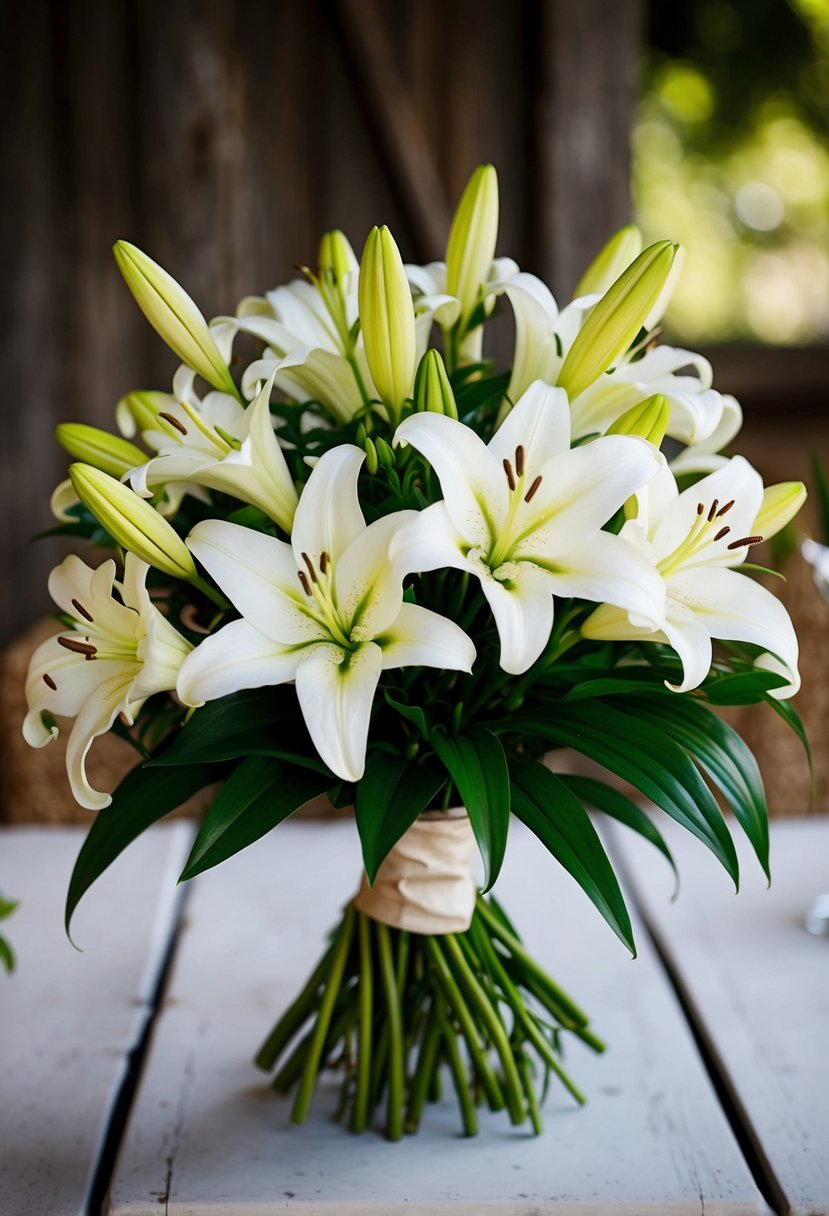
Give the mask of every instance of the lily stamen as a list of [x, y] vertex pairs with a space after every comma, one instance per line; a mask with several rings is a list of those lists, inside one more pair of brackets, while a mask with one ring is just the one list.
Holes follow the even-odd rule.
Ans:
[[764, 537], [759, 535], [741, 538], [730, 543], [727, 547], [730, 550], [738, 549], [745, 546], [748, 547], [761, 543], [764, 539]]
[[306, 574], [301, 570], [296, 573], [298, 573], [298, 577], [303, 589], [308, 597], [312, 597], [313, 593]]
[[73, 598], [71, 601], [72, 605], [78, 613], [81, 616], [91, 623], [93, 623], [93, 617], [89, 612], [78, 600]]
[[731, 530], [729, 526], [724, 526], [715, 534], [714, 539], [715, 542], [720, 540], [724, 538]]
[[315, 569], [307, 553], [302, 552], [301, 556], [306, 566], [312, 583], [318, 583], [318, 577]]
[[716, 515], [718, 508], [719, 504], [718, 499], [715, 498], [712, 503], [708, 513], [707, 519], [709, 523], [713, 521]]
[[518, 445], [515, 450], [515, 467], [518, 478], [523, 477], [524, 473], [524, 461], [525, 451], [523, 445]]
[[504, 457], [503, 460], [503, 466], [507, 479], [510, 491], [514, 491], [516, 488], [516, 484], [511, 464], [508, 458]]
[[329, 555], [326, 551], [322, 551], [320, 555], [320, 571], [323, 575], [327, 575], [330, 559]]
[[727, 502], [717, 513], [717, 518], [721, 518], [723, 516], [734, 506], [735, 500], [733, 499]]
[[538, 475], [532, 483], [528, 491], [524, 497], [524, 501], [528, 503], [531, 501], [541, 484], [543, 479], [541, 475]]
[[178, 431], [181, 435], [186, 436], [188, 432], [185, 426], [173, 415], [168, 412], [160, 411], [158, 416], [166, 421]]
[[66, 649], [82, 655], [86, 658], [93, 659], [97, 654], [97, 648], [89, 642], [83, 642], [70, 638], [59, 636], [56, 642]]
[[44, 673], [42, 678], [44, 682], [48, 687], [54, 691], [57, 691], [57, 685], [53, 678], [47, 673]]

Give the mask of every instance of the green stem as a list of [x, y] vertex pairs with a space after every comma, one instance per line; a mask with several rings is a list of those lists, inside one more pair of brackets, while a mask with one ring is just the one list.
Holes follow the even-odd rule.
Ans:
[[436, 1015], [442, 1034], [448, 1063], [458, 1099], [465, 1135], [474, 1136], [478, 1132], [477, 1118], [469, 1084], [469, 1078], [465, 1070], [461, 1056], [456, 1033], [446, 1014], [445, 999], [442, 994], [438, 994], [436, 1000]]
[[230, 602], [224, 597], [220, 591], [213, 587], [205, 580], [196, 574], [191, 577], [188, 581], [194, 588], [200, 591], [213, 603], [223, 611], [227, 611], [231, 606]]
[[386, 1004], [386, 1013], [389, 1029], [389, 1059], [388, 1076], [387, 1135], [392, 1141], [400, 1139], [403, 1133], [403, 1105], [405, 1074], [401, 1013], [389, 929], [384, 923], [376, 922], [376, 932], [381, 974]]
[[447, 934], [444, 938], [446, 952], [467, 994], [477, 1009], [481, 1020], [498, 1055], [504, 1072], [505, 1092], [508, 1113], [513, 1124], [523, 1123], [526, 1114], [522, 1098], [521, 1087], [512, 1051], [504, 1026], [496, 1009], [488, 999], [469, 966], [454, 934]]
[[521, 942], [512, 934], [490, 910], [484, 900], [479, 898], [475, 909], [485, 921], [495, 937], [499, 939], [522, 965], [553, 998], [577, 1025], [586, 1026], [590, 1019], [534, 960], [528, 953]]
[[516, 1062], [518, 1071], [526, 1099], [531, 1123], [535, 1135], [542, 1135], [543, 1126], [530, 1072], [529, 1063], [525, 1053], [517, 1053]]
[[337, 935], [330, 973], [317, 1020], [290, 1119], [296, 1123], [302, 1123], [307, 1115], [316, 1081], [322, 1049], [325, 1042], [333, 1010], [339, 991], [353, 936], [356, 911], [353, 904], [349, 904]]
[[265, 1071], [270, 1071], [274, 1066], [281, 1053], [306, 1020], [317, 1004], [317, 995], [320, 985], [326, 977], [334, 952], [335, 944], [333, 941], [306, 983], [302, 991], [276, 1024], [255, 1058], [255, 1065]]
[[355, 1134], [365, 1130], [368, 1116], [370, 1091], [373, 1006], [373, 981], [371, 951], [371, 923], [368, 917], [360, 913], [358, 917], [360, 957], [359, 986], [359, 1011], [356, 1084], [351, 1126]]
[[406, 1115], [405, 1126], [407, 1132], [413, 1133], [417, 1130], [430, 1087], [430, 1083], [437, 1063], [437, 1054], [440, 1041], [440, 1026], [437, 1014], [437, 993], [425, 1023], [416, 1065], [409, 1091], [409, 1098]]
[[458, 1021], [467, 1044], [471, 1059], [492, 1110], [499, 1110], [504, 1108], [504, 1097], [498, 1080], [479, 1040], [476, 1024], [446, 960], [436, 937], [424, 937], [424, 944], [444, 991], [449, 1007]]

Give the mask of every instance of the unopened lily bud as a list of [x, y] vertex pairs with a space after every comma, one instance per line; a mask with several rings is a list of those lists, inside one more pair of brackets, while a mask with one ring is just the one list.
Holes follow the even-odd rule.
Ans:
[[658, 449], [664, 440], [670, 415], [670, 404], [663, 394], [655, 394], [627, 410], [608, 428], [607, 434], [639, 436], [645, 439]]
[[574, 297], [578, 297], [595, 293], [604, 294], [630, 263], [640, 254], [642, 247], [642, 235], [635, 225], [627, 225], [618, 231], [604, 246], [584, 273], [575, 290]]
[[323, 234], [320, 242], [318, 254], [318, 263], [320, 271], [330, 271], [334, 281], [338, 287], [343, 288], [349, 276], [357, 273], [359, 267], [356, 257], [348, 240], [340, 230], [333, 230]]
[[368, 437], [365, 442], [366, 462], [366, 468], [369, 474], [373, 475], [377, 473], [379, 465], [377, 449], [373, 440]]
[[122, 240], [113, 246], [117, 264], [138, 305], [151, 325], [178, 357], [216, 389], [238, 396], [238, 392], [226, 363], [217, 346], [204, 317], [192, 299], [168, 273], [134, 245]]
[[593, 308], [576, 337], [562, 365], [557, 382], [567, 393], [571, 401], [592, 384], [627, 351], [662, 294], [673, 264], [678, 245], [664, 239], [645, 249], [613, 284]]
[[421, 360], [415, 377], [414, 392], [415, 409], [419, 412], [432, 412], [455, 419], [459, 418], [453, 391], [447, 374], [442, 356], [438, 351], [433, 349], [426, 352]]
[[167, 392], [149, 391], [133, 391], [120, 398], [115, 409], [115, 418], [119, 429], [124, 437], [131, 438], [137, 433], [142, 434], [149, 430], [158, 429], [160, 425], [158, 417], [161, 412], [170, 410], [171, 405], [175, 404], [175, 399]]
[[403, 403], [411, 391], [415, 365], [416, 351], [414, 310], [411, 292], [398, 248], [388, 227], [373, 228], [367, 239], [361, 261], [358, 292], [360, 320], [367, 362], [371, 376], [383, 402], [388, 406], [393, 424], [398, 421]]
[[497, 239], [499, 218], [499, 198], [497, 174], [493, 164], [479, 166], [472, 174], [465, 188], [452, 221], [446, 251], [446, 291], [460, 301], [462, 322], [468, 319], [478, 302], [481, 286], [487, 279], [494, 256]]
[[115, 478], [87, 464], [75, 463], [69, 469], [70, 480], [77, 496], [109, 534], [124, 548], [156, 568], [173, 577], [190, 580], [198, 575], [192, 557], [184, 542], [170, 525], [147, 500], [140, 498], [132, 489]]
[[803, 482], [790, 481], [769, 486], [764, 489], [761, 505], [751, 531], [767, 540], [775, 535], [790, 522], [803, 506], [807, 496], [807, 489]]
[[61, 423], [55, 429], [55, 436], [59, 444], [74, 458], [113, 476], [119, 478], [132, 469], [146, 462], [147, 456], [138, 447], [127, 440], [96, 427], [81, 424]]
[[393, 449], [381, 436], [374, 441], [377, 454], [379, 465], [384, 468], [391, 468], [395, 463], [395, 455]]

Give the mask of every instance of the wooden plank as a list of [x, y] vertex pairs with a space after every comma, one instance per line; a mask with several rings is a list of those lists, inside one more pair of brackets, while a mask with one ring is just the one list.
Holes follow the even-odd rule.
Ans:
[[511, 1129], [503, 1117], [484, 1117], [478, 1140], [463, 1141], [451, 1102], [429, 1108], [421, 1133], [394, 1146], [373, 1133], [357, 1139], [330, 1120], [337, 1085], [318, 1094], [307, 1124], [297, 1128], [289, 1122], [290, 1102], [272, 1093], [249, 1059], [307, 974], [339, 909], [357, 886], [359, 851], [353, 822], [288, 822], [260, 843], [195, 881], [171, 984], [113, 1182], [111, 1216], [150, 1216], [162, 1209], [170, 1216], [259, 1216], [284, 1211], [310, 1216], [406, 1212], [408, 1216], [555, 1213], [614, 1214], [759, 1213], [765, 1210], [700, 1063], [684, 1019], [640, 925], [641, 958], [634, 964], [574, 884], [520, 825], [515, 824], [498, 892], [540, 959], [595, 1016], [595, 1027], [611, 1044], [604, 1058], [574, 1045], [568, 1065], [592, 1099], [582, 1111], [553, 1087], [545, 1109], [546, 1132], [540, 1139]]
[[87, 1211], [89, 1190], [116, 1096], [126, 1072], [128, 1055], [140, 1038], [179, 908], [175, 882], [193, 835], [189, 823], [179, 823], [149, 832], [105, 874], [78, 910], [72, 932], [83, 953], [78, 953], [63, 934], [63, 903], [71, 870], [85, 833], [80, 829], [3, 829], [0, 833], [0, 879], [6, 896], [20, 899], [21, 907], [3, 927], [18, 957], [17, 972], [10, 978], [0, 975], [3, 1037], [0, 1058], [0, 1212], [22, 1216], [76, 1216]]
[[688, 997], [689, 1003], [751, 1135], [787, 1198], [792, 1216], [811, 1216], [829, 1211], [829, 1156], [825, 1139], [829, 1114], [829, 1054], [826, 1047], [826, 1028], [829, 1023], [828, 940], [811, 936], [804, 931], [804, 918], [814, 897], [829, 888], [829, 818], [812, 818], [772, 823], [772, 884], [769, 890], [743, 836], [735, 827], [743, 876], [741, 893], [735, 900], [729, 881], [706, 850], [670, 824], [667, 836], [678, 857], [683, 887], [677, 900], [669, 904], [670, 881], [658, 859], [638, 838], [627, 837], [619, 843], [650, 925]]

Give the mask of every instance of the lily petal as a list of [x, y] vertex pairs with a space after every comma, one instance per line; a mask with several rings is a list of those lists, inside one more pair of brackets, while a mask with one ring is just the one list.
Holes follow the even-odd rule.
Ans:
[[514, 406], [491, 440], [489, 450], [499, 463], [506, 459], [514, 465], [516, 449], [521, 446], [524, 452], [525, 475], [529, 485], [547, 461], [557, 454], [570, 450], [570, 412], [567, 396], [563, 389], [550, 386], [538, 379], [531, 384]]
[[184, 704], [196, 706], [240, 690], [284, 683], [293, 679], [299, 663], [307, 653], [303, 648], [281, 646], [243, 620], [232, 622], [201, 642], [183, 662], [179, 674], [177, 693]]
[[94, 691], [80, 708], [67, 741], [66, 766], [73, 797], [81, 806], [91, 810], [101, 810], [112, 802], [111, 795], [95, 790], [88, 781], [85, 766], [87, 757], [94, 739], [108, 731], [119, 713], [123, 712], [132, 720], [130, 712], [130, 693], [135, 676], [137, 664], [127, 664], [122, 671], [102, 682], [98, 680]]
[[683, 664], [683, 678], [680, 684], [672, 685], [666, 681], [667, 686], [677, 692], [686, 692], [699, 686], [709, 673], [712, 660], [712, 649], [711, 636], [707, 629], [685, 605], [669, 596], [667, 610], [668, 616], [664, 626], [664, 633]]
[[526, 671], [542, 653], [549, 639], [554, 619], [553, 585], [547, 573], [528, 562], [516, 562], [500, 568], [498, 577], [481, 577], [481, 587], [493, 613], [501, 645], [500, 664], [503, 670], [511, 674], [518, 675]]
[[361, 531], [336, 560], [334, 579], [336, 604], [341, 615], [352, 623], [352, 638], [370, 639], [391, 625], [400, 610], [402, 595], [402, 581], [405, 573], [400, 564], [390, 559], [390, 547], [398, 532], [418, 518], [417, 511], [401, 511], [382, 517]]
[[336, 775], [347, 781], [358, 781], [363, 775], [371, 710], [382, 666], [382, 651], [374, 642], [368, 642], [348, 655], [334, 645], [321, 645], [301, 661], [296, 673], [296, 690], [305, 722], [319, 755]]
[[382, 669], [386, 670], [412, 665], [420, 665], [449, 670], [471, 671], [476, 655], [475, 646], [465, 632], [453, 622], [437, 613], [414, 604], [404, 603], [392, 625], [375, 639], [382, 652]]
[[193, 554], [204, 566], [241, 613], [255, 628], [276, 643], [285, 645], [302, 644], [327, 635], [319, 624], [299, 583], [297, 563], [290, 545], [275, 538], [227, 521], [208, 520], [198, 523], [187, 538], [187, 544]]
[[444, 502], [440, 501], [417, 513], [415, 518], [395, 535], [390, 547], [390, 559], [397, 564], [403, 574], [424, 572], [447, 567], [478, 573], [476, 565], [467, 558], [469, 545], [455, 527], [449, 516]]
[[648, 557], [622, 537], [603, 532], [598, 532], [582, 542], [578, 548], [558, 556], [546, 566], [549, 590], [555, 595], [585, 599], [616, 606], [633, 615], [635, 623], [654, 630], [663, 624], [665, 611], [665, 584]]
[[317, 463], [304, 489], [294, 519], [291, 539], [296, 565], [301, 567], [305, 553], [317, 564], [323, 551], [336, 563], [345, 550], [365, 530], [365, 522], [359, 503], [357, 487], [359, 473], [366, 454], [354, 445], [343, 444], [324, 453]]

